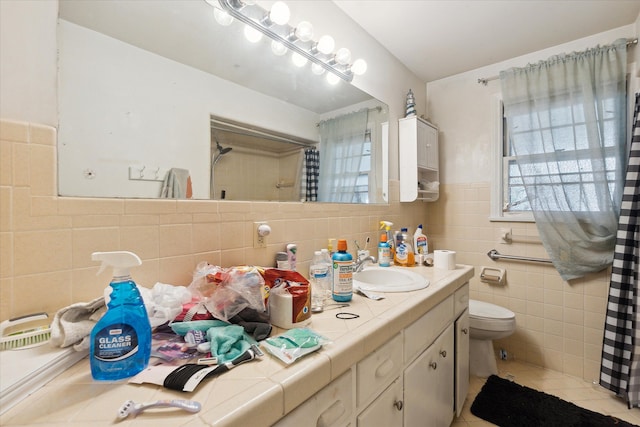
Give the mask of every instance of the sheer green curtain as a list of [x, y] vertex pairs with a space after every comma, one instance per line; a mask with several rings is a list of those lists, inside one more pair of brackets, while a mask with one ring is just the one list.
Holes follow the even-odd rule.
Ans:
[[318, 201], [325, 202], [340, 202], [349, 203], [358, 202], [356, 190], [365, 143], [368, 117], [368, 108], [359, 111], [343, 115], [319, 123], [320, 139], [320, 172], [318, 192]]
[[542, 242], [554, 265], [564, 280], [574, 279], [605, 268], [612, 263], [626, 160], [626, 40], [622, 39], [610, 45], [552, 57], [547, 60], [521, 68], [510, 69], [500, 73], [503, 100], [511, 149], [519, 169], [521, 182], [525, 189]]

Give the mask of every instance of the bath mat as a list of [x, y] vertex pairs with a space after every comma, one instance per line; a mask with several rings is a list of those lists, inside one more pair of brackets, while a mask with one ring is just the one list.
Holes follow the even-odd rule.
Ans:
[[501, 427], [605, 427], [609, 426], [624, 427], [639, 427], [619, 419], [588, 410], [554, 396], [526, 387], [505, 379], [493, 375], [489, 377], [474, 401], [470, 409], [472, 414]]

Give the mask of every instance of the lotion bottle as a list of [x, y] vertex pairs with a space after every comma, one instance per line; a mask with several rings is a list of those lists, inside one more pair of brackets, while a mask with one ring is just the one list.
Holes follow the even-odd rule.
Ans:
[[92, 377], [97, 380], [117, 380], [133, 376], [146, 368], [149, 361], [151, 350], [151, 327], [146, 309], [142, 298], [135, 283], [132, 279], [129, 272], [130, 267], [141, 265], [141, 259], [132, 252], [119, 251], [115, 252], [96, 252], [92, 254], [92, 260], [103, 262], [98, 274], [107, 266], [113, 267], [113, 278], [110, 284], [112, 289], [107, 306], [108, 310], [100, 320], [95, 325], [90, 335], [90, 362]]
[[414, 248], [417, 260], [420, 265], [428, 253], [428, 241], [426, 236], [423, 232], [422, 225], [421, 223], [417, 228], [414, 234], [413, 241], [414, 239]]

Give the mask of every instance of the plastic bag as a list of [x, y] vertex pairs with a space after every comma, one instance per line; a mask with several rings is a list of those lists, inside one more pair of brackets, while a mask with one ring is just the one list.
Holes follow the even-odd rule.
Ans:
[[200, 300], [211, 314], [218, 319], [227, 321], [248, 307], [263, 313], [266, 309], [264, 299], [264, 280], [257, 267], [234, 267], [226, 269], [203, 262], [197, 265], [193, 280], [189, 287], [193, 295]]
[[328, 343], [329, 340], [308, 328], [294, 328], [274, 337], [268, 338], [261, 343], [267, 351], [275, 356], [286, 364], [291, 364], [300, 358], [321, 348], [323, 344]]

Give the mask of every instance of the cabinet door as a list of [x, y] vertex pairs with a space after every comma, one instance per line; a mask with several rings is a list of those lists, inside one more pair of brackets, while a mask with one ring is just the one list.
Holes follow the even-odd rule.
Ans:
[[402, 380], [398, 378], [376, 399], [357, 417], [357, 427], [401, 426], [403, 418], [403, 399]]
[[456, 415], [460, 416], [467, 395], [469, 384], [469, 314], [467, 308], [458, 318], [455, 323], [455, 377], [456, 381], [455, 394], [455, 401]]
[[433, 129], [431, 127], [420, 121], [417, 121], [417, 156], [416, 154], [417, 166], [420, 168], [430, 168], [429, 155], [429, 129]]
[[423, 167], [435, 170], [438, 170], [439, 165], [438, 152], [438, 130], [428, 125], [424, 125], [425, 129], [423, 130], [424, 134], [422, 141], [424, 141], [425, 148], [426, 152], [425, 157], [425, 162]]
[[404, 371], [404, 427], [420, 426], [439, 427], [450, 426], [453, 419], [454, 409], [454, 324], [451, 325], [410, 365]]

